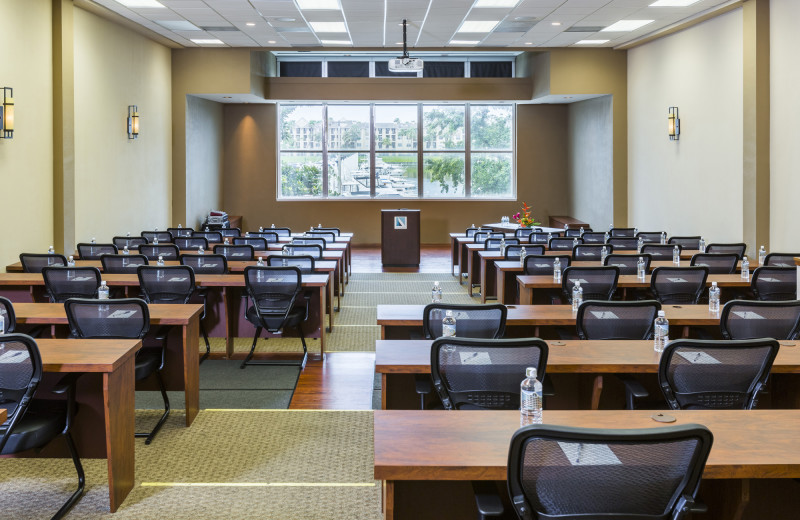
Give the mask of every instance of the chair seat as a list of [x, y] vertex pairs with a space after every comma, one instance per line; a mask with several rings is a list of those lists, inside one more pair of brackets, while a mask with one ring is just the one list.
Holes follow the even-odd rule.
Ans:
[[[254, 307], [250, 306], [246, 312], [246, 319], [255, 326], [265, 326], [266, 329], [272, 332], [279, 330], [283, 320], [283, 314], [272, 316], [268, 314], [264, 314], [262, 310], [263, 323], [259, 318]], [[301, 323], [305, 317], [305, 307], [295, 306], [290, 312], [285, 322], [283, 322], [283, 327], [294, 327]]]
[[43, 400], [33, 399], [23, 417], [19, 420], [0, 454], [4, 455], [18, 453], [26, 450], [40, 448], [62, 433], [66, 424], [67, 402], [60, 400]]
[[138, 353], [135, 359], [135, 380], [138, 381], [145, 379], [157, 370], [161, 363], [161, 353], [159, 349], [145, 348]]

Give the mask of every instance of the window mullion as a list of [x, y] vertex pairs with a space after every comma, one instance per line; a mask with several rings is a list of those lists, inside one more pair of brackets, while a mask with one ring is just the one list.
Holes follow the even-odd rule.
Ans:
[[417, 133], [417, 161], [418, 169], [417, 173], [418, 189], [418, 198], [423, 198], [423, 149], [424, 145], [423, 140], [423, 103], [417, 103], [417, 120], [418, 124]]
[[370, 198], [375, 198], [376, 196], [377, 177], [376, 168], [376, 160], [375, 155], [376, 151], [375, 140], [375, 103], [370, 103], [370, 134], [369, 157], [370, 181]]
[[465, 161], [464, 165], [465, 171], [465, 197], [470, 199], [471, 195], [471, 135], [470, 112], [470, 106], [468, 102], [465, 105], [465, 144], [464, 155]]
[[327, 199], [328, 195], [328, 142], [328, 108], [327, 103], [323, 103], [322, 132], [322, 168], [323, 184], [322, 197]]

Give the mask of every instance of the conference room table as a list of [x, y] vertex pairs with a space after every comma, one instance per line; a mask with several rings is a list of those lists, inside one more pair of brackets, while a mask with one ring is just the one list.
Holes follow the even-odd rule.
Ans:
[[[196, 275], [195, 282], [198, 287], [220, 288], [218, 296], [209, 295], [206, 319], [213, 325], [206, 328], [210, 337], [226, 337], [226, 354], [229, 359], [234, 353], [234, 338], [241, 336], [253, 336], [255, 329], [245, 316], [247, 302], [241, 293], [245, 286], [245, 278], [240, 274], [227, 274], [223, 275]], [[326, 294], [328, 290], [329, 278], [328, 274], [307, 274], [302, 276], [302, 287], [312, 292], [312, 298], [309, 310], [309, 318], [304, 326], [312, 328], [310, 332], [304, 329], [307, 338], [320, 338], [321, 351], [324, 355], [325, 340], [324, 319], [327, 306]], [[42, 288], [44, 284], [42, 275], [38, 273], [0, 273], [0, 295], [8, 297], [13, 302], [29, 302], [32, 298], [30, 287]], [[135, 272], [128, 274], [104, 274], [103, 279], [109, 287], [139, 287], [139, 279]], [[293, 331], [286, 331], [281, 336], [273, 335], [265, 331], [261, 334], [271, 337], [284, 337], [293, 335]], [[334, 321], [334, 312], [329, 312], [329, 329], [333, 331]]]
[[[386, 520], [415, 519], [475, 518], [476, 514], [470, 481], [495, 481], [504, 495], [510, 439], [520, 425], [519, 411], [446, 411], [376, 410], [374, 414], [374, 479], [383, 481], [383, 513]], [[644, 410], [620, 410], [578, 411], [544, 410], [543, 417], [544, 424], [597, 428], [658, 428], [670, 425], [703, 424], [713, 433], [714, 441], [706, 464], [698, 497], [710, 510], [701, 518], [713, 520], [788, 519], [795, 518], [800, 499], [794, 479], [800, 478], [800, 452], [797, 448], [797, 437], [800, 430], [800, 410], [682, 410], [664, 412], [676, 419], [673, 423], [656, 422], [652, 417], [657, 412]]]

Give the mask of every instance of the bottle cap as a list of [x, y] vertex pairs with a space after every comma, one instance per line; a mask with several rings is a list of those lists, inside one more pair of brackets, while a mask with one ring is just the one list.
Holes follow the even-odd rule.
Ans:
[[576, 280], [574, 283], [575, 287], [580, 287], [580, 281]]
[[453, 311], [451, 310], [447, 310], [446, 312], [446, 316], [448, 317], [452, 317], [453, 315]]
[[435, 281], [434, 284], [435, 287], [438, 287], [439, 285], [439, 281]]
[[107, 285], [106, 281], [101, 281], [101, 285], [102, 287], [106, 287]]
[[665, 311], [661, 310], [659, 310], [657, 315], [659, 316], [657, 317], [665, 317]]
[[526, 370], [526, 377], [529, 378], [536, 378], [537, 376], [537, 368], [535, 367], [528, 367]]
[[717, 287], [717, 282], [715, 281], [712, 282], [712, 287]]

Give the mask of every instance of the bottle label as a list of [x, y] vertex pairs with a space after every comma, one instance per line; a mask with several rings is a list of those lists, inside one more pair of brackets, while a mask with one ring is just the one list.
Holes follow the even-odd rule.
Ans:
[[443, 324], [442, 333], [443, 337], [455, 337], [456, 333], [456, 328], [455, 324]]

